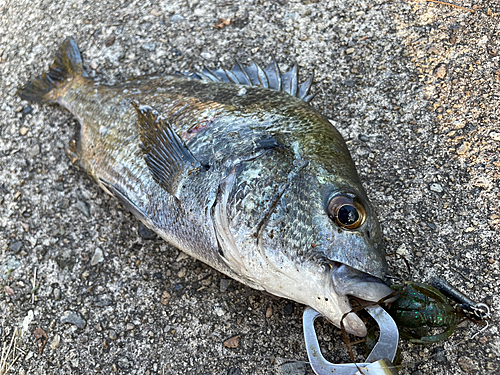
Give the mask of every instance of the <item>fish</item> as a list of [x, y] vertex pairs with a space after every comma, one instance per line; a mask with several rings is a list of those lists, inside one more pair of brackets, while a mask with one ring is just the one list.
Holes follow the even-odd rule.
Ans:
[[381, 243], [381, 232], [375, 211], [363, 187], [344, 139], [328, 119], [310, 105], [313, 76], [299, 84], [297, 65], [282, 74], [274, 58], [265, 69], [254, 63], [247, 67], [237, 62], [232, 69], [204, 69], [200, 72], [131, 78], [115, 85], [106, 85], [93, 81], [85, 71], [81, 54], [74, 39], [68, 38], [61, 45], [49, 70], [18, 89], [19, 97], [30, 102], [60, 105], [73, 114], [79, 126], [68, 150], [71, 162], [85, 170], [105, 192], [113, 196], [143, 223], [172, 245], [234, 279], [255, 289], [295, 301], [313, 308], [338, 327], [342, 324], [348, 332], [361, 337], [366, 335], [365, 323], [351, 311], [350, 297], [375, 303], [393, 292], [384, 282], [387, 269], [385, 251]]

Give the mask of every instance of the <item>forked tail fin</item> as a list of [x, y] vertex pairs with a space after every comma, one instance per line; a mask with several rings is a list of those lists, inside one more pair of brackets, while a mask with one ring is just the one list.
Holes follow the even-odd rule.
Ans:
[[47, 73], [44, 73], [33, 81], [18, 89], [18, 94], [22, 99], [39, 103], [47, 103], [54, 102], [56, 96], [53, 91], [62, 82], [73, 77], [80, 76], [86, 77], [87, 75], [83, 68], [83, 64], [80, 52], [75, 41], [71, 38], [67, 38], [62, 44], [58, 50], [53, 63]]

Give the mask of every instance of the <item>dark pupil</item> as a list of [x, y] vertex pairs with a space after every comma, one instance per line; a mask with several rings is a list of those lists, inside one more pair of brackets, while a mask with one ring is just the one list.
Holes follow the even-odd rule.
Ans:
[[338, 218], [339, 222], [345, 225], [351, 225], [357, 222], [359, 218], [359, 214], [357, 210], [354, 206], [350, 205], [344, 205], [339, 209], [338, 214]]

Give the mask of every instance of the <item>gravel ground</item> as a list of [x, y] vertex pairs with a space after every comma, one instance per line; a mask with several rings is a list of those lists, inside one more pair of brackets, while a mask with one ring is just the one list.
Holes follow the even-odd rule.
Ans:
[[[230, 280], [151, 235], [115, 200], [107, 196], [82, 172], [71, 166], [65, 149], [74, 132], [76, 119], [58, 107], [30, 105], [15, 96], [16, 88], [47, 69], [60, 42], [72, 35], [82, 50], [86, 71], [98, 81], [109, 84], [144, 74], [194, 70], [204, 65], [230, 67], [235, 57], [245, 63], [252, 59], [265, 64], [273, 52], [283, 69], [297, 61], [305, 77], [314, 71], [317, 94], [312, 104], [333, 121], [348, 142], [362, 179], [380, 215], [388, 251], [396, 251], [410, 261], [410, 276], [401, 261], [391, 258], [391, 273], [427, 283], [438, 274], [476, 300], [490, 304], [494, 318], [486, 331], [471, 339], [481, 326], [463, 323], [450, 340], [426, 347], [402, 343], [403, 374], [497, 373], [500, 361], [499, 313], [500, 163], [500, 6], [497, 0], [456, 0], [464, 9], [422, 1], [372, 1], [262, 0], [209, 2], [202, 0], [160, 2], [145, 0], [48, 1], [0, 0], [0, 338], [7, 344], [16, 327], [20, 330], [19, 356], [10, 374], [39, 374], [118, 373], [129, 374], [313, 374], [307, 364], [301, 324], [303, 306], [283, 299], [277, 300]], [[337, 329], [324, 323], [317, 329], [325, 352], [331, 361], [349, 361]], [[224, 348], [224, 340], [241, 334], [235, 348]], [[220, 19], [233, 21], [227, 26]]]

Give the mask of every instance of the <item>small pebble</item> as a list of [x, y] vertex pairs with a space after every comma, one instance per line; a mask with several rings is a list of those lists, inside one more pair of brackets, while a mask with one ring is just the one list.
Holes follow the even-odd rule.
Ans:
[[35, 338], [36, 339], [39, 351], [39, 354], [42, 354], [46, 344], [48, 340], [48, 337], [46, 333], [42, 328], [39, 327], [35, 329], [33, 333]]
[[439, 79], [444, 79], [447, 73], [447, 68], [446, 64], [442, 63], [441, 63], [437, 65], [433, 72], [434, 77], [438, 78]]
[[104, 307], [112, 305], [113, 301], [112, 297], [108, 296], [110, 295], [102, 294], [104, 295], [98, 295], [95, 300], [94, 305], [100, 307]]
[[175, 14], [170, 18], [171, 22], [179, 22], [185, 19], [184, 18], [184, 17], [178, 14]]
[[179, 252], [179, 254], [177, 258], [176, 257], [176, 262], [180, 262], [185, 259], [188, 259], [189, 257], [186, 253], [182, 252]]
[[141, 222], [140, 221], [138, 231], [141, 238], [145, 240], [153, 240], [157, 239], [157, 237], [156, 233]]
[[28, 105], [29, 106], [24, 107], [22, 111], [22, 112], [24, 115], [29, 114], [33, 111], [33, 108]]
[[231, 367], [228, 372], [227, 375], [242, 375], [242, 373], [240, 369], [241, 368], [235, 367]]
[[159, 10], [155, 9], [152, 9], [150, 12], [150, 14], [156, 17], [160, 17], [162, 14]]
[[284, 315], [288, 316], [292, 315], [294, 310], [293, 305], [292, 303], [287, 303], [287, 304], [284, 309]]
[[154, 51], [156, 47], [155, 43], [147, 43], [142, 45], [141, 44], [141, 48], [148, 51]]
[[128, 324], [127, 322], [126, 329], [128, 331], [130, 331], [134, 329], [135, 327], [135, 325], [134, 324], [129, 322]]
[[115, 331], [114, 330], [110, 330], [108, 335], [111, 340], [115, 340], [117, 339], [117, 335]]
[[490, 372], [491, 373], [495, 373], [494, 370], [496, 370], [496, 367], [494, 363], [492, 362], [487, 362], [486, 367]]
[[345, 53], [349, 55], [355, 52], [355, 48], [350, 48], [346, 49]]
[[207, 60], [211, 60], [212, 59], [212, 55], [214, 55], [210, 52], [202, 52], [201, 51], [200, 56]]
[[162, 294], [160, 301], [163, 305], [167, 305], [171, 299], [171, 296], [169, 292], [165, 290]]
[[208, 276], [208, 277], [202, 280], [201, 283], [203, 286], [207, 286], [211, 285], [212, 281], [212, 276]]
[[464, 142], [456, 151], [458, 155], [463, 155], [467, 153], [470, 149], [470, 143], [468, 142]]
[[104, 261], [104, 257], [103, 252], [100, 248], [96, 248], [95, 252], [91, 260], [91, 265], [94, 266], [98, 264], [98, 263], [102, 263]]
[[270, 318], [273, 314], [273, 310], [272, 307], [268, 307], [266, 310], [266, 318]]
[[125, 356], [118, 359], [117, 363], [118, 367], [119, 367], [123, 369], [127, 369], [131, 367], [130, 360]]
[[88, 204], [83, 201], [78, 200], [76, 204], [76, 208], [83, 213], [86, 217], [90, 217], [90, 212]]
[[20, 250], [23, 245], [24, 244], [20, 241], [15, 241], [10, 244], [8, 248], [12, 251], [16, 253]]
[[60, 345], [61, 338], [59, 334], [56, 334], [51, 342], [51, 349], [53, 350], [57, 349]]
[[434, 183], [430, 184], [430, 187], [429, 187], [431, 191], [437, 192], [439, 193], [443, 192], [443, 188], [440, 184], [436, 183]]
[[14, 290], [9, 286], [7, 284], [3, 289], [5, 294], [9, 296], [11, 296], [15, 294]]
[[439, 53], [438, 49], [434, 46], [432, 46], [426, 51], [430, 54], [438, 55], [437, 54]]
[[464, 372], [469, 373], [473, 373], [479, 370], [479, 369], [476, 363], [470, 358], [463, 356], [458, 359], [458, 363], [460, 367]]
[[220, 317], [224, 316], [225, 315], [225, 311], [219, 306], [216, 305], [214, 308], [214, 310], [217, 316]]
[[500, 133], [498, 132], [492, 132], [489, 134], [490, 138], [491, 138], [496, 141], [500, 141]]
[[34, 144], [36, 145], [31, 146], [31, 148], [29, 148], [28, 155], [29, 157], [33, 158], [39, 155], [40, 153], [40, 145], [38, 144]]
[[187, 271], [185, 267], [182, 267], [177, 274], [178, 277], [181, 278], [185, 277], [187, 273]]
[[368, 142], [370, 140], [366, 135], [360, 134], [359, 133], [358, 138], [359, 140], [364, 142]]
[[231, 283], [231, 279], [228, 279], [224, 278], [220, 280], [220, 292], [225, 292], [228, 288]]
[[29, 130], [29, 128], [23, 126], [23, 127], [20, 128], [20, 131], [19, 131], [22, 136], [26, 135]]
[[223, 345], [227, 348], [237, 348], [239, 345], [241, 337], [241, 334], [238, 334], [224, 341]]
[[59, 288], [55, 288], [53, 291], [54, 300], [57, 301], [61, 299], [61, 290]]
[[348, 79], [344, 81], [344, 84], [349, 87], [353, 87], [354, 85], [354, 81], [349, 79]]
[[78, 328], [82, 329], [86, 326], [86, 322], [78, 313], [70, 311], [65, 311], [60, 319], [61, 323], [68, 323], [76, 325]]
[[446, 357], [445, 354], [446, 354], [445, 350], [439, 349], [436, 351], [435, 357], [436, 361], [441, 363], [446, 361]]
[[113, 35], [109, 36], [105, 41], [105, 46], [108, 47], [109, 47], [114, 44], [115, 40], [115, 36]]

